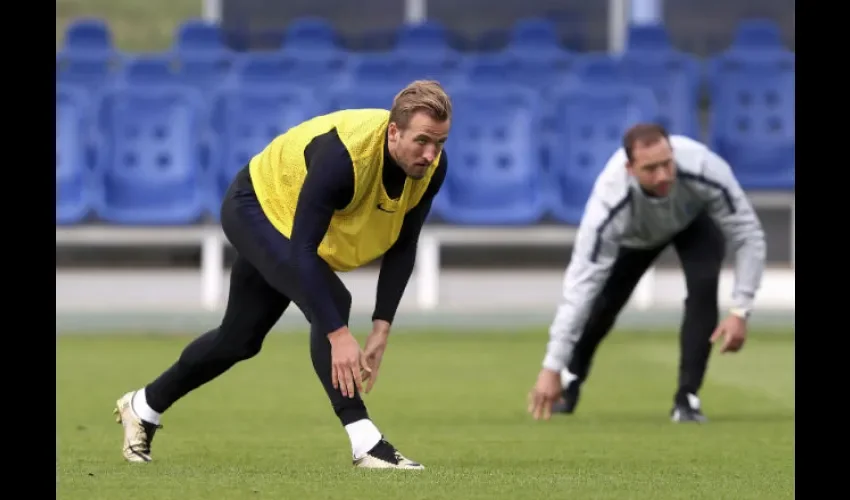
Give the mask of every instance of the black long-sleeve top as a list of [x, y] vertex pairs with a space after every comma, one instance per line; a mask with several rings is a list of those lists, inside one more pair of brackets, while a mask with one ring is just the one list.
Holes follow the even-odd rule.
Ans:
[[[326, 280], [331, 268], [318, 254], [318, 248], [329, 227], [334, 211], [344, 209], [351, 201], [354, 194], [354, 169], [351, 157], [335, 130], [314, 139], [304, 152], [307, 172], [297, 203], [291, 235], [292, 255], [304, 293], [307, 305], [313, 313], [313, 321], [326, 335], [345, 325], [342, 312], [338, 310]], [[379, 275], [375, 308], [372, 318], [392, 322], [414, 267], [418, 238], [435, 196], [445, 180], [447, 168], [447, 157], [443, 151], [438, 166], [420, 202], [405, 215], [399, 238], [383, 256]], [[406, 177], [405, 173], [393, 160], [385, 146], [384, 154], [383, 185], [389, 197], [395, 199], [401, 196]]]

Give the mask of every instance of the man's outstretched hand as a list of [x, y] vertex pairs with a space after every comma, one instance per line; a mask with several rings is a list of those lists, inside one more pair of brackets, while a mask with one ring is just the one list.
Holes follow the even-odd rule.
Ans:
[[374, 386], [377, 380], [383, 356], [386, 348], [390, 330], [390, 324], [382, 320], [374, 320], [372, 332], [367, 338], [364, 350], [364, 355], [365, 363], [369, 370], [364, 372], [362, 380], [367, 383], [365, 391], [368, 394]]
[[328, 335], [331, 346], [332, 372], [331, 376], [334, 389], [340, 390], [344, 397], [353, 398], [357, 392], [363, 392], [362, 377], [363, 372], [367, 374], [372, 370], [365, 364], [365, 357], [356, 339], [345, 325]]
[[747, 330], [746, 320], [740, 317], [731, 314], [721, 322], [713, 333], [710, 340], [713, 344], [722, 338], [723, 340], [720, 349], [720, 353], [734, 352], [738, 352], [743, 346], [746, 340]]
[[531, 413], [535, 420], [550, 420], [552, 413], [552, 406], [561, 398], [561, 382], [560, 373], [544, 368], [540, 372], [536, 383], [529, 394], [528, 401], [528, 412]]

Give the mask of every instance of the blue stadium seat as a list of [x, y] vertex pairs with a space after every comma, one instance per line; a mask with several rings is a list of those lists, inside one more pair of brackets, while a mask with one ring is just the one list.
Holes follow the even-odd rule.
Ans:
[[630, 25], [627, 34], [628, 38], [626, 50], [634, 52], [667, 51], [674, 49], [665, 26], [662, 24], [655, 24], [651, 25]]
[[713, 84], [711, 88], [712, 116], [710, 128], [711, 142], [715, 151], [729, 162], [743, 187], [752, 190], [793, 190], [795, 186], [795, 54], [783, 49], [776, 50], [744, 51], [731, 50], [713, 59], [711, 63]]
[[284, 50], [290, 50], [316, 52], [336, 52], [340, 50], [338, 40], [339, 38], [332, 24], [326, 19], [314, 17], [304, 17], [293, 20], [288, 26], [284, 34], [283, 46]]
[[83, 87], [90, 92], [97, 92], [107, 86], [117, 74], [120, 68], [120, 56], [94, 52], [88, 53], [79, 53], [62, 51], [56, 54], [56, 82]]
[[509, 49], [516, 51], [527, 52], [556, 49], [560, 49], [560, 40], [554, 22], [544, 18], [524, 18], [516, 21], [510, 31], [508, 45]]
[[430, 54], [423, 57], [410, 55], [402, 52], [391, 51], [383, 53], [360, 53], [351, 55], [346, 83], [365, 87], [373, 85], [390, 85], [400, 89], [412, 81], [419, 79], [434, 79], [445, 85], [452, 85], [458, 83], [461, 75], [461, 56], [448, 53], [444, 55]]
[[625, 84], [647, 88], [653, 92], [659, 115], [652, 120], [662, 124], [672, 133], [681, 134], [699, 139], [699, 128], [698, 103], [701, 81], [701, 66], [697, 60], [674, 49], [651, 50], [635, 49], [627, 51], [617, 58], [604, 54], [589, 53], [578, 56], [573, 66], [576, 79], [582, 83], [598, 85], [613, 84]]
[[116, 83], [121, 85], [138, 86], [173, 85], [177, 85], [181, 83], [180, 79], [179, 68], [175, 59], [169, 54], [127, 56], [119, 74], [116, 79]]
[[610, 157], [621, 145], [622, 135], [628, 127], [638, 122], [652, 120], [658, 113], [655, 99], [650, 90], [624, 84], [597, 85], [588, 84], [573, 86], [553, 95], [549, 103], [555, 111], [555, 134], [552, 142], [549, 146], [553, 163], [550, 182], [554, 189], [549, 192], [552, 214], [557, 220], [572, 225], [579, 225], [585, 206], [597, 177]]
[[185, 85], [199, 91], [205, 98], [209, 98], [211, 94], [225, 84], [230, 73], [231, 54], [226, 51], [210, 52], [169, 52], [125, 57], [125, 61], [115, 78], [115, 83], [122, 85], [144, 86], [169, 85]]
[[225, 43], [224, 34], [218, 25], [197, 19], [192, 19], [186, 21], [179, 26], [176, 34], [174, 43], [169, 54], [175, 61], [176, 70], [181, 83], [189, 85], [208, 96], [212, 92], [216, 90], [226, 82], [232, 68], [235, 54]]
[[684, 135], [700, 140], [699, 119], [699, 101], [702, 78], [702, 70], [700, 62], [689, 55], [674, 49], [666, 50], [659, 49], [654, 51], [636, 50], [625, 51], [620, 60], [620, 65], [624, 82], [644, 87], [652, 90], [658, 103], [659, 115], [657, 120], [671, 133]]
[[82, 222], [88, 214], [92, 206], [91, 166], [87, 152], [88, 136], [91, 117], [90, 101], [85, 90], [64, 84], [58, 84], [56, 91], [56, 189], [57, 193], [56, 216], [56, 225], [64, 225]]
[[272, 139], [294, 126], [325, 111], [310, 89], [282, 84], [268, 87], [237, 87], [226, 90], [216, 97], [213, 109], [212, 123], [217, 141], [214, 151], [215, 156], [220, 162], [215, 167], [216, 172], [214, 185], [208, 195], [207, 202], [213, 215], [217, 217], [220, 200], [236, 173], [249, 162], [252, 157], [262, 151]]
[[397, 37], [395, 47], [396, 50], [408, 53], [421, 52], [439, 52], [451, 50], [449, 42], [449, 33], [446, 27], [438, 21], [434, 20], [430, 20], [415, 24], [405, 24], [400, 26], [397, 31]]
[[174, 38], [173, 50], [182, 53], [205, 52], [220, 52], [226, 49], [223, 35], [219, 25], [200, 19], [188, 19], [179, 25]]
[[194, 88], [208, 96], [226, 84], [231, 74], [236, 56], [227, 48], [220, 51], [202, 51], [175, 52], [174, 56], [177, 61], [178, 70], [181, 82]]
[[113, 42], [111, 32], [106, 22], [100, 19], [79, 19], [70, 23], [65, 32], [62, 49], [63, 52], [86, 53], [108, 53], [113, 51]]
[[482, 54], [467, 58], [464, 64], [463, 73], [463, 82], [475, 85], [510, 84], [526, 86], [542, 92], [569, 83], [571, 74], [571, 65], [574, 59], [574, 55], [565, 50], [551, 51], [542, 51], [532, 54], [505, 50], [500, 52]]
[[468, 58], [463, 69], [465, 78], [468, 83], [478, 85], [501, 84], [505, 83], [528, 86], [541, 91], [560, 85], [568, 80], [574, 55], [561, 46], [553, 23], [549, 20], [537, 18], [519, 20], [512, 28], [507, 46], [499, 52], [482, 54]]
[[174, 87], [163, 85], [149, 88], [141, 87], [114, 88], [103, 102], [110, 127], [106, 128], [100, 141], [103, 147], [98, 169], [102, 172], [103, 185], [97, 205], [97, 213], [103, 220], [125, 224], [187, 224], [199, 220], [204, 210], [200, 158], [204, 137], [202, 99], [197, 92], [182, 86]]
[[781, 31], [779, 25], [774, 21], [770, 19], [749, 19], [740, 22], [736, 28], [734, 37], [732, 47], [740, 50], [785, 49], [781, 37]]
[[362, 108], [383, 109], [390, 110], [395, 95], [400, 91], [400, 87], [392, 85], [370, 85], [365, 87], [357, 86], [339, 86], [327, 94], [325, 101], [327, 111], [329, 112], [346, 109], [358, 109]]
[[299, 85], [304, 85], [316, 87], [329, 87], [341, 79], [344, 75], [346, 56], [344, 52], [324, 53], [301, 52], [297, 50], [282, 50], [273, 52], [252, 52], [244, 53], [235, 61], [232, 76], [232, 83], [242, 86], [247, 85], [274, 85], [278, 84]]
[[402, 87], [416, 79], [436, 79], [444, 85], [450, 85], [457, 82], [464, 57], [449, 45], [447, 31], [443, 25], [435, 21], [429, 21], [421, 24], [399, 27], [396, 43], [392, 50], [378, 53], [363, 53], [351, 55], [348, 73], [349, 82], [356, 85], [365, 86], [375, 84]]
[[538, 95], [531, 90], [508, 86], [476, 87], [451, 89], [454, 110], [452, 129], [446, 148], [450, 165], [442, 195], [435, 202], [435, 210], [443, 220], [451, 223], [483, 225], [506, 225], [531, 224], [541, 219], [545, 210], [545, 201], [542, 195], [542, 179], [537, 163], [538, 140], [537, 135], [540, 105]]

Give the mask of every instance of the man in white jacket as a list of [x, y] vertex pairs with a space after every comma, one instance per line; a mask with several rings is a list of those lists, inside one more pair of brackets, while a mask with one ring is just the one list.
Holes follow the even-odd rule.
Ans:
[[[705, 422], [697, 394], [703, 381], [713, 341], [722, 340], [722, 352], [737, 352], [745, 342], [747, 321], [763, 274], [766, 247], [762, 225], [728, 164], [703, 144], [683, 136], [670, 136], [660, 125], [639, 123], [628, 130], [623, 139], [623, 147], [615, 152], [596, 181], [579, 228], [570, 263], [565, 274], [562, 297], [550, 330], [550, 339], [537, 381], [529, 396], [529, 411], [537, 419], [549, 419], [552, 413], [573, 413], [578, 401], [581, 385], [587, 378], [595, 352], [645, 272], [667, 246], [673, 244], [684, 270], [687, 292], [684, 318], [681, 328], [681, 354], [678, 387], [670, 416], [674, 422]], [[719, 324], [718, 281], [728, 241], [736, 259], [733, 307]]]

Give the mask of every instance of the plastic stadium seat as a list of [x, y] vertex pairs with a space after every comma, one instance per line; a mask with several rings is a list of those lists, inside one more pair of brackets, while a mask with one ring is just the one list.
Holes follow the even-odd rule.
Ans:
[[564, 50], [548, 52], [544, 51], [538, 52], [533, 55], [508, 50], [491, 54], [483, 54], [468, 58], [463, 67], [464, 81], [475, 85], [508, 84], [523, 85], [542, 91], [567, 83], [571, 74], [571, 65], [575, 56]]
[[528, 52], [556, 48], [560, 48], [560, 40], [554, 22], [544, 18], [525, 18], [515, 22], [510, 31], [508, 46], [511, 50], [528, 51]]
[[335, 52], [339, 50], [338, 41], [338, 36], [332, 24], [327, 19], [312, 17], [304, 17], [293, 20], [288, 26], [284, 34], [283, 47], [284, 50], [291, 50], [317, 52], [321, 51], [328, 52]]
[[175, 68], [181, 83], [189, 85], [207, 95], [211, 92], [216, 90], [226, 82], [232, 68], [235, 55], [231, 49], [225, 44], [224, 34], [218, 25], [197, 19], [186, 21], [180, 25], [175, 36], [175, 41], [169, 54], [175, 61]]
[[421, 24], [401, 26], [398, 31], [396, 43], [392, 50], [378, 53], [365, 53], [353, 55], [350, 61], [348, 72], [349, 81], [354, 84], [363, 86], [375, 84], [390, 85], [402, 87], [416, 79], [436, 79], [446, 86], [455, 83], [460, 75], [463, 56], [449, 45], [447, 31], [443, 25], [435, 21], [429, 21]]
[[56, 56], [56, 83], [70, 84], [83, 87], [92, 92], [99, 90], [109, 83], [117, 71], [116, 59], [107, 55], [85, 54], [78, 54], [66, 52], [58, 52]]
[[198, 93], [184, 87], [157, 86], [152, 88], [132, 87], [113, 89], [109, 98], [103, 101], [110, 125], [101, 139], [103, 153], [100, 167], [103, 179], [102, 193], [97, 208], [98, 215], [104, 220], [125, 224], [186, 224], [199, 220], [204, 209], [201, 185], [203, 172], [199, 163], [203, 140], [202, 102]]
[[624, 76], [621, 65], [618, 59], [611, 56], [606, 53], [591, 53], [579, 54], [574, 61], [573, 66], [573, 71], [577, 80], [577, 84], [587, 83], [597, 85], [606, 85], [613, 84], [618, 85], [624, 82]]
[[396, 51], [384, 53], [351, 55], [347, 83], [364, 87], [374, 85], [389, 85], [397, 87], [399, 90], [414, 80], [423, 79], [434, 79], [445, 85], [452, 85], [458, 83], [461, 73], [462, 57], [454, 53], [431, 54], [413, 57], [408, 54]]
[[668, 51], [674, 49], [665, 26], [662, 24], [654, 25], [630, 25], [628, 29], [628, 38], [626, 51]]
[[90, 122], [90, 103], [84, 90], [67, 85], [59, 84], [56, 90], [56, 188], [57, 194], [56, 223], [62, 225], [78, 223], [84, 220], [91, 208], [91, 187], [90, 182], [91, 168], [87, 156], [87, 135]]
[[222, 32], [218, 24], [209, 22], [199, 19], [189, 19], [180, 24], [175, 35], [174, 45], [173, 47], [174, 51], [182, 53], [203, 52], [219, 52], [226, 49]]
[[482, 54], [468, 58], [463, 69], [467, 83], [475, 84], [513, 84], [527, 86], [542, 90], [564, 83], [568, 78], [575, 55], [561, 46], [553, 22], [539, 18], [530, 18], [517, 21], [512, 28], [508, 44], [503, 50], [493, 53]]
[[328, 112], [346, 109], [359, 109], [363, 108], [382, 109], [390, 109], [395, 96], [400, 90], [399, 86], [383, 85], [372, 85], [364, 87], [358, 86], [354, 86], [340, 87], [327, 94], [326, 104]]
[[407, 53], [421, 53], [447, 51], [451, 50], [449, 42], [449, 33], [445, 26], [438, 21], [433, 20], [429, 20], [418, 24], [405, 24], [398, 28], [395, 50]]
[[232, 52], [227, 49], [219, 51], [200, 52], [196, 51], [183, 53], [179, 52], [175, 54], [181, 82], [194, 88], [208, 96], [227, 83], [233, 67], [235, 57]]
[[698, 61], [685, 54], [672, 49], [644, 50], [636, 50], [625, 51], [618, 59], [605, 54], [586, 54], [578, 56], [574, 65], [574, 74], [579, 81], [586, 84], [602, 85], [611, 84], [625, 84], [647, 88], [653, 92], [658, 109], [658, 115], [652, 119], [662, 124], [672, 133], [682, 134], [699, 139], [698, 103], [701, 80], [701, 68]]
[[628, 127], [638, 122], [650, 120], [657, 115], [657, 106], [651, 90], [627, 85], [589, 85], [575, 86], [553, 95], [551, 102], [556, 116], [554, 141], [550, 145], [553, 160], [552, 173], [551, 212], [556, 219], [567, 224], [579, 225], [585, 206], [597, 177], [610, 157], [621, 145], [622, 135]]
[[228, 53], [223, 51], [209, 53], [191, 52], [184, 54], [174, 52], [152, 55], [131, 56], [125, 59], [125, 63], [117, 75], [116, 82], [123, 85], [146, 86], [167, 84], [168, 85], [186, 85], [199, 91], [206, 97], [226, 83], [231, 61]]
[[451, 223], [485, 225], [505, 225], [530, 224], [539, 221], [545, 210], [545, 201], [542, 195], [542, 179], [537, 163], [537, 124], [539, 117], [539, 96], [528, 89], [506, 86], [458, 88], [451, 91], [454, 109], [452, 131], [446, 146], [449, 157], [449, 172], [443, 189], [445, 193], [435, 202], [436, 208], [443, 220]]
[[745, 190], [793, 190], [795, 185], [795, 55], [785, 50], [750, 52], [732, 50], [712, 60], [712, 117], [710, 131], [714, 150], [728, 161]]
[[216, 167], [215, 185], [207, 201], [214, 215], [218, 214], [218, 203], [235, 174], [268, 145], [270, 141], [290, 128], [325, 111], [310, 90], [306, 88], [282, 85], [266, 87], [249, 87], [228, 89], [216, 98], [213, 115], [213, 125], [218, 140], [214, 151], [215, 157], [221, 161]]
[[72, 84], [85, 87], [90, 92], [96, 91], [104, 87], [110, 80], [121, 61], [120, 55], [114, 50], [111, 34], [108, 27], [104, 21], [97, 19], [83, 19], [71, 23], [66, 30], [62, 46], [56, 56], [56, 64], [57, 82]]
[[113, 42], [111, 32], [105, 21], [98, 19], [80, 19], [69, 24], [65, 32], [62, 50], [66, 52], [89, 53], [96, 52], [107, 53], [113, 51]]
[[283, 83], [293, 85], [305, 85], [323, 87], [329, 87], [342, 77], [347, 56], [342, 52], [321, 55], [310, 53], [303, 53], [296, 50], [290, 51], [264, 52], [251, 52], [243, 54], [235, 61], [233, 72], [234, 82], [239, 85], [274, 85]]
[[139, 86], [162, 85], [175, 85], [180, 84], [179, 68], [175, 59], [166, 53], [165, 55], [155, 55], [133, 56], [126, 58], [118, 78], [117, 82], [124, 85]]
[[671, 133], [686, 135], [695, 139], [700, 139], [699, 122], [699, 98], [701, 87], [701, 65], [695, 58], [673, 49], [665, 50], [659, 49], [654, 51], [635, 50], [625, 52], [619, 62], [624, 82], [645, 87], [653, 91], [658, 104], [659, 113], [658, 120]]
[[748, 19], [740, 22], [736, 29], [732, 45], [732, 48], [739, 49], [785, 49], [781, 37], [781, 33], [779, 25], [771, 19]]

